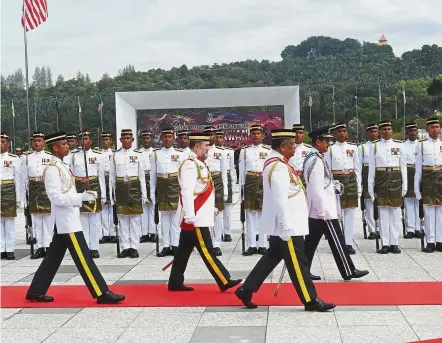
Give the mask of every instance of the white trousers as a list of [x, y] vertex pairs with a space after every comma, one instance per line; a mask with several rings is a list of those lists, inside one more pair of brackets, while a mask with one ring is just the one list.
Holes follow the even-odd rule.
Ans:
[[138, 249], [141, 232], [141, 215], [118, 215], [119, 223], [119, 233], [121, 245], [123, 250], [131, 248], [134, 249]]
[[81, 223], [86, 242], [90, 250], [99, 250], [99, 241], [101, 233], [101, 213], [100, 212], [96, 213], [80, 213], [80, 219]]
[[353, 245], [354, 230], [355, 222], [355, 217], [356, 209], [354, 208], [351, 208], [347, 209], [343, 209], [343, 220], [344, 230], [345, 244], [348, 245]]
[[430, 206], [424, 205], [425, 228], [426, 242], [429, 243], [442, 243], [442, 206]]
[[14, 252], [15, 244], [15, 218], [0, 218], [1, 223], [0, 230], [0, 252]]
[[143, 236], [149, 234], [154, 234], [156, 233], [156, 229], [154, 219], [154, 205], [150, 203], [151, 204], [143, 204], [143, 214], [141, 215], [142, 227], [142, 234]]
[[232, 204], [225, 204], [225, 206], [223, 216], [223, 226], [224, 234], [228, 234], [231, 235], [231, 214]]
[[401, 215], [401, 208], [399, 207], [395, 208], [391, 207], [378, 207], [379, 214], [380, 226], [380, 230], [382, 241], [382, 246], [398, 245], [398, 240], [399, 234], [402, 230]]
[[405, 215], [406, 231], [408, 232], [412, 232], [419, 231], [420, 229], [419, 206], [419, 202], [420, 201], [415, 198], [404, 198], [404, 209]]
[[163, 237], [163, 247], [166, 248], [172, 246], [178, 247], [179, 242], [180, 230], [178, 224], [178, 219], [177, 212], [173, 211], [169, 211], [167, 212], [161, 212], [160, 215], [161, 224]]
[[35, 237], [37, 242], [36, 244], [37, 248], [48, 248], [51, 242], [54, 229], [54, 221], [51, 214], [31, 214]]
[[104, 236], [115, 236], [116, 234], [114, 225], [113, 212], [113, 206], [107, 205], [103, 205], [102, 208], [101, 214], [101, 218], [102, 234], [100, 238]]
[[214, 248], [220, 248], [221, 246], [221, 238], [223, 227], [223, 211], [220, 211], [215, 217], [215, 224], [214, 228], [209, 232], [211, 232], [212, 244]]
[[365, 203], [366, 216], [366, 220], [367, 224], [368, 232], [372, 232], [374, 233], [376, 229], [376, 224], [374, 218], [374, 202], [370, 199], [364, 199]]
[[263, 212], [247, 210], [245, 212], [246, 216], [247, 236], [248, 243], [248, 247], [252, 247], [253, 248], [257, 247], [256, 239], [256, 235], [259, 234], [259, 238], [258, 247], [267, 247], [267, 234], [262, 232], [260, 227], [261, 213]]

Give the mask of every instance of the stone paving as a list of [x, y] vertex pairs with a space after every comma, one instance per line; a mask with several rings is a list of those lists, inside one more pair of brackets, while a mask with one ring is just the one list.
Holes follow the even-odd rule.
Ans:
[[[118, 342], [139, 341], [144, 342], [301, 342], [407, 342], [442, 337], [442, 306], [339, 306], [335, 311], [323, 314], [307, 313], [300, 307], [263, 307], [253, 311], [238, 307], [146, 308], [95, 308], [1, 309], [1, 339], [5, 342]], [[358, 212], [355, 244], [356, 254], [353, 258], [358, 269], [369, 269], [370, 275], [355, 282], [380, 281], [442, 281], [442, 253], [425, 254], [421, 252], [419, 240], [399, 240], [403, 252], [398, 255], [380, 255], [375, 253], [375, 242], [363, 239], [361, 220]], [[140, 259], [116, 259], [116, 246], [112, 244], [100, 245], [101, 258], [95, 260], [108, 284], [166, 283], [169, 274], [160, 270], [172, 257], [156, 258], [155, 253], [155, 244], [144, 243], [140, 245]], [[29, 260], [29, 247], [24, 244], [24, 218], [21, 212], [16, 222], [17, 261], [1, 260], [1, 285], [28, 285], [41, 260]], [[232, 211], [233, 221], [233, 243], [223, 243], [223, 255], [220, 259], [227, 266], [233, 277], [245, 278], [260, 256], [241, 257], [239, 206], [238, 202]], [[312, 269], [313, 273], [321, 276], [324, 282], [342, 281], [326, 241], [321, 241]], [[214, 283], [198, 254], [193, 253], [186, 272], [186, 283]], [[83, 284], [71, 257], [67, 254], [53, 284]], [[277, 283], [282, 269], [281, 263], [265, 282]], [[289, 281], [287, 274], [283, 280]]]

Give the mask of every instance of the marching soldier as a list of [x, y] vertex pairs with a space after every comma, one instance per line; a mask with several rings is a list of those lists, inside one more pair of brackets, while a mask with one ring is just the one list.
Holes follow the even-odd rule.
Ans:
[[177, 134], [178, 148], [182, 149], [184, 151], [183, 152], [181, 157], [183, 161], [191, 152], [191, 149], [187, 146], [189, 146], [189, 131], [185, 130], [181, 130], [183, 131], [178, 131]]
[[236, 295], [247, 308], [257, 308], [256, 304], [251, 301], [253, 293], [257, 292], [259, 288], [270, 273], [283, 259], [288, 272], [298, 296], [304, 305], [306, 311], [314, 311], [323, 312], [333, 309], [336, 305], [326, 303], [317, 297], [315, 286], [310, 278], [307, 258], [304, 252], [304, 235], [308, 235], [309, 231], [306, 199], [301, 180], [288, 162], [295, 152], [295, 133], [290, 129], [277, 129], [271, 131], [272, 139], [272, 149], [264, 165], [263, 174], [263, 188], [264, 196], [263, 203], [262, 226], [269, 233], [269, 248], [246, 279], [243, 286], [234, 291]]
[[177, 213], [179, 197], [178, 169], [180, 165], [182, 150], [173, 146], [175, 138], [173, 128], [163, 128], [161, 135], [161, 139], [164, 146], [160, 149], [154, 149], [151, 168], [150, 185], [150, 196], [154, 205], [157, 201], [159, 211], [163, 237], [163, 248], [157, 257], [164, 257], [168, 255], [174, 255], [178, 246], [179, 240], [179, 231]]
[[141, 234], [141, 216], [143, 212], [143, 204], [147, 202], [145, 175], [142, 164], [141, 157], [141, 152], [133, 149], [132, 146], [134, 140], [132, 130], [130, 129], [122, 129], [120, 140], [122, 147], [114, 153], [111, 163], [110, 177], [116, 206], [120, 230], [120, 238], [123, 249], [118, 257], [121, 258], [139, 258], [138, 248]]
[[436, 250], [442, 253], [442, 156], [442, 143], [440, 137], [441, 132], [439, 119], [433, 117], [426, 120], [426, 129], [429, 137], [425, 140], [422, 140], [418, 143], [416, 151], [416, 171], [414, 185], [416, 199], [421, 200], [422, 198], [425, 220], [425, 234], [427, 244], [423, 251], [427, 253], [432, 253]]
[[217, 283], [219, 288], [223, 292], [239, 284], [242, 280], [233, 280], [224, 266], [217, 258], [212, 245], [209, 228], [214, 226], [215, 197], [214, 186], [208, 166], [204, 162], [209, 151], [209, 133], [196, 133], [190, 135], [190, 145], [191, 153], [181, 164], [179, 168], [180, 201], [179, 210], [181, 231], [178, 249], [176, 251], [167, 288], [171, 291], [192, 291], [193, 287], [184, 286], [184, 274], [192, 249], [196, 247], [204, 262]]
[[300, 177], [305, 188], [305, 181], [303, 175], [303, 167], [304, 161], [307, 155], [311, 148], [310, 145], [304, 143], [304, 131], [305, 129], [303, 124], [294, 124], [292, 128], [296, 135], [295, 140], [296, 147], [294, 156], [290, 159], [289, 163], [294, 169], [297, 175]]
[[416, 123], [412, 122], [405, 125], [407, 138], [403, 145], [407, 166], [407, 182], [408, 180], [407, 192], [404, 197], [404, 204], [406, 232], [404, 236], [405, 239], [411, 239], [415, 237], [421, 238], [419, 210], [419, 201], [416, 197], [414, 190], [415, 164], [416, 160], [416, 148], [418, 144], [418, 128]]
[[72, 158], [72, 153], [76, 152], [79, 150], [78, 146], [78, 142], [77, 138], [75, 134], [67, 134], [67, 143], [69, 147], [69, 151], [68, 155], [64, 157], [64, 162], [69, 165]]
[[[305, 252], [307, 257], [309, 268], [311, 268], [314, 254], [321, 238], [324, 234], [327, 239], [339, 271], [344, 280], [349, 280], [353, 278], [359, 278], [368, 274], [368, 271], [361, 271], [356, 269], [346, 246], [341, 226], [338, 219], [338, 209], [336, 195], [336, 189], [339, 182], [333, 180], [333, 174], [329, 165], [325, 158], [324, 154], [329, 150], [329, 140], [333, 137], [328, 133], [328, 129], [325, 127], [312, 132], [308, 135], [312, 138], [312, 148], [305, 160], [304, 167], [304, 174], [307, 185], [307, 194], [309, 214], [309, 233], [305, 240]], [[311, 280], [320, 280], [320, 277], [310, 274]], [[338, 141], [337, 146], [341, 145]]]
[[216, 130], [216, 140], [215, 144], [219, 147], [224, 149], [227, 165], [227, 180], [228, 194], [227, 199], [224, 203], [223, 224], [223, 242], [232, 242], [231, 233], [231, 213], [233, 193], [233, 185], [235, 185], [237, 180], [235, 165], [234, 160], [234, 151], [229, 147], [224, 146], [225, 138], [225, 133], [221, 130]]
[[328, 150], [324, 157], [332, 172], [334, 180], [338, 181], [344, 185], [344, 190], [340, 198], [340, 202], [342, 214], [338, 213], [339, 216], [343, 216], [345, 242], [349, 254], [355, 254], [354, 248], [352, 247], [354, 234], [356, 207], [358, 207], [358, 201], [362, 193], [361, 184], [361, 179], [360, 164], [358, 156], [358, 150], [356, 144], [347, 142], [348, 136], [348, 132], [346, 124], [342, 123], [337, 123], [334, 127], [336, 142]]
[[103, 132], [101, 135], [101, 144], [102, 148], [100, 152], [102, 157], [102, 164], [104, 172], [105, 181], [106, 197], [106, 202], [102, 206], [101, 216], [102, 234], [102, 238], [99, 243], [116, 243], [116, 234], [114, 226], [113, 217], [113, 208], [111, 200], [111, 196], [112, 188], [110, 185], [110, 178], [111, 162], [113, 157], [114, 151], [111, 147], [112, 145], [112, 137], [111, 133], [107, 132]]
[[379, 252], [382, 254], [394, 253], [396, 254], [401, 252], [398, 246], [398, 237], [401, 230], [400, 225], [402, 198], [407, 192], [407, 173], [406, 160], [402, 141], [392, 139], [392, 127], [390, 121], [385, 120], [380, 122], [379, 126], [381, 139], [373, 144], [370, 149], [368, 186], [371, 199], [374, 201], [376, 199], [379, 215], [382, 243], [382, 247]]
[[208, 167], [212, 177], [215, 189], [215, 206], [216, 210], [214, 227], [212, 231], [212, 239], [215, 256], [222, 256], [222, 252], [220, 248], [221, 244], [221, 240], [223, 220], [224, 203], [228, 197], [227, 172], [228, 166], [224, 148], [215, 145], [217, 131], [214, 130], [213, 126], [209, 126], [204, 129], [204, 132], [209, 134], [210, 138], [209, 142], [210, 146], [208, 153], [208, 156], [205, 162]]
[[23, 202], [26, 202], [26, 193], [28, 196], [29, 211], [32, 217], [32, 222], [36, 240], [37, 249], [30, 259], [36, 259], [44, 257], [52, 239], [54, 223], [51, 214], [51, 205], [48, 197], [45, 191], [43, 176], [44, 171], [51, 159], [52, 155], [44, 150], [45, 144], [44, 134], [40, 132], [34, 132], [32, 136], [32, 144], [33, 152], [26, 155], [21, 167], [21, 176], [23, 187]]
[[50, 248], [37, 271], [25, 296], [27, 300], [35, 302], [53, 302], [54, 298], [45, 294], [54, 278], [67, 250], [67, 248], [93, 298], [97, 299], [97, 304], [115, 304], [125, 300], [124, 296], [111, 292], [93, 260], [85, 240], [81, 227], [79, 207], [85, 202], [95, 202], [97, 198], [97, 193], [93, 191], [86, 191], [82, 193], [77, 193], [73, 176], [67, 165], [62, 161], [69, 151], [64, 131], [46, 136], [46, 143], [51, 149], [53, 156], [43, 175], [46, 192], [51, 202], [51, 211], [55, 221], [55, 229]]
[[[264, 137], [263, 128], [258, 124], [253, 124], [250, 128], [250, 137], [252, 141], [252, 145], [246, 146], [241, 150], [239, 162], [240, 185], [242, 190], [242, 196], [244, 200], [247, 228], [248, 250], [243, 253], [244, 256], [250, 256], [257, 253], [265, 255], [267, 243], [267, 235], [261, 231], [260, 223], [261, 217], [263, 193], [262, 173], [264, 162], [267, 158], [271, 150], [269, 146], [262, 144]], [[259, 232], [259, 237], [258, 248], [256, 243]]]
[[[99, 258], [99, 241], [101, 233], [101, 217], [102, 205], [106, 203], [106, 188], [105, 179], [102, 156], [100, 152], [96, 152], [91, 149], [92, 142], [91, 133], [86, 129], [79, 133], [79, 137], [82, 141], [84, 150], [82, 149], [72, 153], [72, 157], [70, 163], [70, 168], [75, 178], [76, 191], [80, 193], [86, 190], [91, 190], [97, 192], [98, 196], [96, 201], [92, 204], [85, 201], [80, 209], [80, 218], [86, 242], [91, 252], [92, 258]], [[87, 165], [85, 165], [85, 156], [86, 154], [86, 161]]]
[[379, 231], [376, 230], [376, 225], [374, 217], [374, 203], [371, 199], [368, 190], [368, 181], [369, 161], [369, 157], [370, 149], [373, 144], [378, 141], [378, 124], [370, 124], [366, 126], [366, 131], [368, 139], [364, 144], [359, 145], [358, 149], [358, 153], [360, 164], [361, 175], [362, 185], [362, 197], [364, 202], [366, 215], [366, 220], [369, 233], [367, 238], [370, 240], [373, 240], [380, 237]]
[[17, 217], [17, 213], [16, 209], [21, 205], [21, 196], [22, 188], [20, 170], [20, 160], [18, 156], [8, 152], [10, 145], [10, 137], [6, 133], [2, 132], [0, 136], [1, 140], [1, 153], [0, 157], [1, 165], [0, 181], [1, 187], [1, 195], [0, 199], [1, 205], [0, 219], [1, 223], [0, 230], [0, 245], [1, 259], [15, 260], [14, 249], [15, 251], [15, 218]]
[[147, 202], [143, 204], [143, 213], [141, 217], [142, 225], [142, 235], [140, 239], [140, 243], [147, 242], [156, 242], [156, 226], [154, 220], [154, 205], [150, 198], [150, 187], [151, 165], [152, 155], [153, 151], [152, 144], [152, 133], [148, 130], [142, 132], [141, 136], [142, 136], [143, 147], [137, 150], [142, 153], [141, 154], [142, 167], [144, 171], [145, 176], [146, 188]]

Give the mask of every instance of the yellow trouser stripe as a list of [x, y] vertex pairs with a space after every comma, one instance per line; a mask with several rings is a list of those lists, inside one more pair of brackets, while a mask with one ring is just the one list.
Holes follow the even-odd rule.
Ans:
[[101, 296], [103, 294], [102, 293], [91, 272], [82, 252], [76, 237], [74, 233], [69, 233], [69, 235], [73, 244], [74, 248], [81, 263], [86, 273], [88, 278], [92, 285], [96, 293], [97, 297]]
[[312, 300], [311, 299], [304, 281], [302, 273], [297, 259], [296, 254], [291, 236], [288, 241], [288, 246], [290, 254], [300, 286], [301, 290], [306, 302], [310, 302]]
[[204, 241], [199, 227], [195, 227], [195, 229], [200, 246], [203, 253], [203, 254], [216, 274], [225, 286], [228, 282], [214, 261], [212, 257], [209, 253], [206, 246]]

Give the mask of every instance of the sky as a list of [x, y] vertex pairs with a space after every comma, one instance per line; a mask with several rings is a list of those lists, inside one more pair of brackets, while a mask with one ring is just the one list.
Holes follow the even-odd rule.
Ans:
[[[79, 70], [90, 75], [93, 80], [98, 80], [105, 72], [114, 77], [122, 67], [133, 64], [138, 72], [158, 68], [168, 69], [186, 64], [188, 67], [226, 63], [249, 59], [278, 61], [282, 50], [288, 45], [296, 45], [311, 36], [323, 35], [341, 39], [354, 38], [363, 41], [376, 42], [381, 34], [385, 34], [397, 56], [408, 50], [417, 49], [426, 44], [442, 44], [442, 0], [339, 0], [335, 1], [321, 0], [154, 0], [48, 0], [49, 19], [35, 30], [27, 33], [30, 75], [36, 66], [50, 65], [54, 78], [61, 73], [66, 79], [74, 77]], [[22, 0], [1, 0], [1, 71], [4, 76], [19, 68], [24, 69], [24, 54], [23, 31], [20, 22]]]

